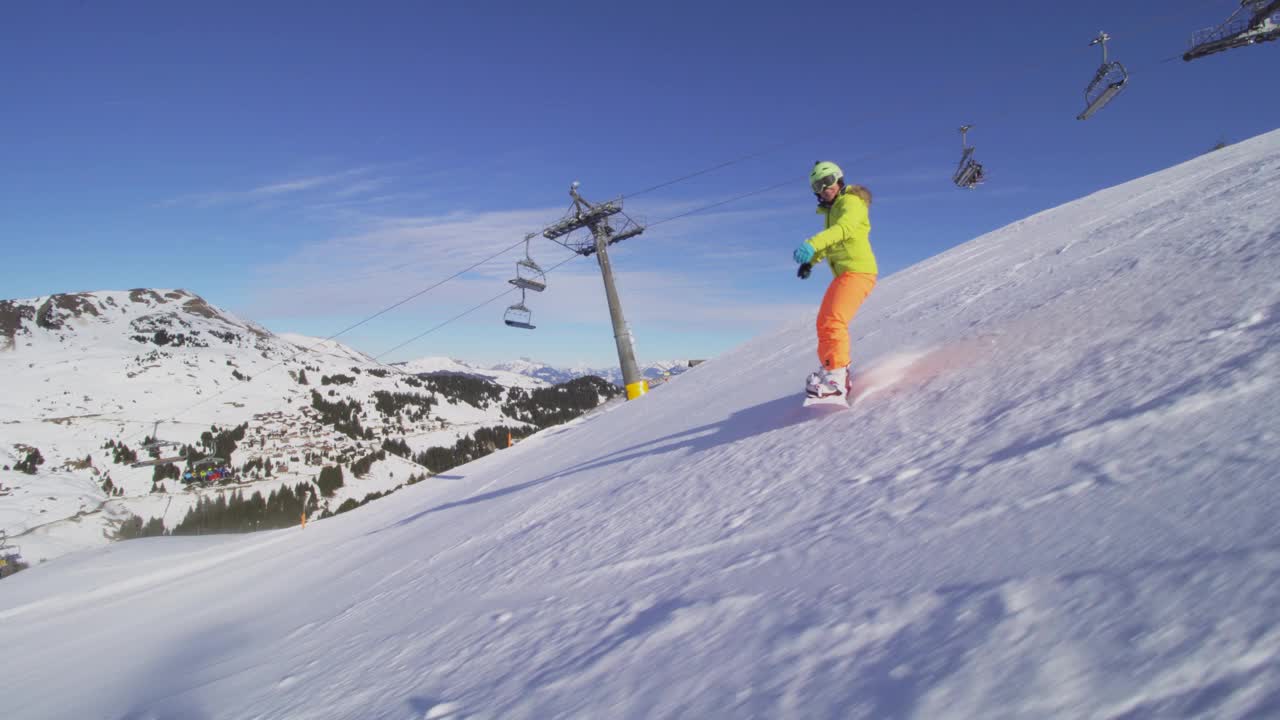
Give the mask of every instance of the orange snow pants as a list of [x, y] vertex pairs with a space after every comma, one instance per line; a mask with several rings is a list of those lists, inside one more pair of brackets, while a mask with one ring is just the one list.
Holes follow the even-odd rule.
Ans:
[[877, 281], [876, 274], [847, 272], [833, 279], [824, 296], [817, 318], [818, 356], [824, 368], [831, 370], [848, 366], [850, 362], [850, 350], [849, 325], [863, 302], [869, 296]]

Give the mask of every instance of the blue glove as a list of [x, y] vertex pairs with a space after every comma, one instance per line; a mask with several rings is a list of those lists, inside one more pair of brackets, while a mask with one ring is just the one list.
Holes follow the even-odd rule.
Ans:
[[795, 249], [793, 256], [794, 261], [801, 264], [809, 263], [812, 259], [816, 251], [807, 241]]

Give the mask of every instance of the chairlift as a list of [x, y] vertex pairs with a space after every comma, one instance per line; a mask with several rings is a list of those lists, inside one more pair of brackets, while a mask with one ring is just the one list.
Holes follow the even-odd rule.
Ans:
[[523, 287], [521, 293], [521, 301], [508, 307], [504, 315], [504, 323], [511, 327], [531, 330], [536, 328], [531, 322], [532, 318], [532, 312], [524, 305], [525, 295]]
[[523, 290], [530, 290], [541, 293], [546, 287], [545, 273], [531, 257], [529, 251], [529, 241], [537, 234], [531, 234], [526, 236], [525, 242], [526, 246], [526, 257], [516, 262], [516, 277], [508, 282]]
[[221, 464], [226, 461], [222, 458], [214, 456], [209, 456], [196, 461], [192, 463], [193, 468], [199, 469], [202, 468]]
[[959, 130], [962, 136], [962, 142], [963, 154], [956, 171], [953, 176], [953, 183], [962, 189], [972, 189], [985, 180], [985, 172], [982, 164], [973, 159], [973, 155], [975, 148], [967, 144], [967, 131], [973, 126], [964, 124]]
[[162, 421], [156, 421], [149, 442], [144, 443], [139, 446], [153, 455], [153, 459], [131, 463], [130, 468], [141, 468], [182, 461], [186, 458], [182, 456], [160, 457], [160, 450], [165, 447], [182, 445], [175, 441], [168, 441], [159, 439], [158, 428]]
[[157, 420], [154, 425], [153, 432], [150, 437], [150, 441], [140, 445], [141, 449], [152, 450], [158, 450], [163, 447], [170, 446], [179, 446], [181, 443], [174, 441], [167, 441], [159, 439], [158, 428], [162, 421]]
[[1240, 5], [1221, 25], [1201, 30], [1193, 34], [1191, 42], [1192, 47], [1182, 56], [1185, 62], [1216, 53], [1280, 38], [1280, 0], [1241, 0]]
[[1077, 120], [1086, 120], [1111, 101], [1126, 85], [1128, 78], [1128, 73], [1120, 62], [1109, 62], [1106, 43], [1111, 37], [1105, 32], [1100, 32], [1096, 38], [1090, 42], [1089, 46], [1102, 45], [1103, 61], [1085, 91], [1086, 106], [1084, 111], [1077, 116]]

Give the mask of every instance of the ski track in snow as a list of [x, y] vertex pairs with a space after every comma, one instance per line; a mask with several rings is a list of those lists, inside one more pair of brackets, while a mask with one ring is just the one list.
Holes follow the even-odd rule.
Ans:
[[72, 556], [7, 579], [0, 591], [0, 670], [8, 709], [24, 717], [592, 718], [759, 717], [1247, 718], [1280, 716], [1280, 496], [1274, 491], [1280, 446], [1273, 408], [1280, 406], [1280, 209], [1280, 130], [1023, 220], [882, 281], [855, 323], [852, 406], [800, 408], [799, 384], [813, 360], [812, 322], [795, 322], [693, 369], [640, 402], [616, 405], [339, 517], [296, 529], [246, 537], [148, 539]]

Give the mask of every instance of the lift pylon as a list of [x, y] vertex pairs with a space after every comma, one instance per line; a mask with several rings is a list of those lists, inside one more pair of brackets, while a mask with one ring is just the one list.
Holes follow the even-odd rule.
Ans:
[[0, 529], [0, 578], [17, 572], [28, 565], [21, 560], [21, 547], [10, 543], [7, 531]]
[[185, 460], [184, 456], [160, 457], [161, 448], [182, 445], [178, 442], [161, 440], [158, 435], [158, 426], [163, 421], [156, 421], [150, 441], [140, 445], [141, 448], [146, 450], [153, 455], [153, 459], [131, 463], [130, 468], [140, 468], [176, 462]]
[[144, 443], [140, 445], [141, 448], [149, 450], [157, 450], [163, 447], [180, 445], [181, 443], [173, 441], [160, 440], [158, 433], [158, 427], [162, 421], [157, 420], [154, 425], [152, 434], [149, 442]]
[[[595, 254], [601, 271], [611, 318], [616, 346], [628, 400], [637, 398], [647, 393], [648, 384], [640, 373], [634, 357], [633, 338], [624, 318], [607, 251], [608, 246], [639, 235], [644, 231], [644, 227], [623, 213], [621, 199], [597, 204], [585, 200], [578, 192], [579, 182], [571, 183], [569, 192], [573, 202], [566, 217], [543, 230], [542, 235], [583, 256]], [[590, 230], [590, 236], [576, 241], [570, 237], [576, 232], [584, 229]], [[619, 215], [623, 218], [620, 223], [614, 218]]]
[[1221, 25], [1201, 30], [1193, 34], [1190, 48], [1182, 57], [1187, 62], [1208, 55], [1254, 44], [1280, 39], [1280, 0], [1241, 0], [1240, 5]]

